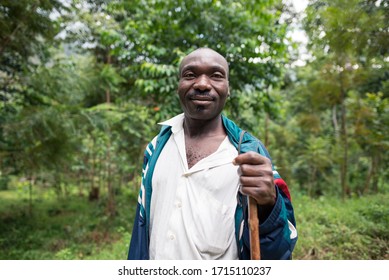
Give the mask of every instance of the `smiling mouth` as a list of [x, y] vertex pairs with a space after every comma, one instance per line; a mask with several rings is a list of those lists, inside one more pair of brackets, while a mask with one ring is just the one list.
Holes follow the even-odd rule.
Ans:
[[211, 98], [193, 98], [189, 100], [196, 106], [198, 106], [202, 107], [210, 105], [213, 101], [213, 99]]
[[197, 95], [198, 96], [194, 96], [190, 98], [190, 100], [195, 101], [211, 101], [215, 100], [213, 98], [209, 96]]

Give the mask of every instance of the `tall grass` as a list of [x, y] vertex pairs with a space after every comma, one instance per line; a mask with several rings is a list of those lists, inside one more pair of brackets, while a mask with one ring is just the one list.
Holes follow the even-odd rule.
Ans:
[[343, 201], [338, 198], [332, 197], [322, 197], [318, 199], [312, 199], [306, 196], [302, 196], [297, 194], [293, 200], [298, 230], [299, 238], [293, 256], [294, 259], [313, 259], [336, 260], [345, 259], [349, 260], [374, 259], [389, 259], [389, 215], [388, 194], [380, 194], [368, 196], [351, 198]]

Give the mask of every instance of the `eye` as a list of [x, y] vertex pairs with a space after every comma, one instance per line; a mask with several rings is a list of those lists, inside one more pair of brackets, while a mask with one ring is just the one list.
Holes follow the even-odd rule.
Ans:
[[219, 80], [222, 79], [224, 79], [224, 75], [223, 74], [219, 72], [216, 72], [212, 74], [211, 77], [211, 78]]
[[187, 79], [193, 79], [195, 78], [195, 74], [194, 73], [190, 71], [187, 71], [183, 73], [182, 78]]

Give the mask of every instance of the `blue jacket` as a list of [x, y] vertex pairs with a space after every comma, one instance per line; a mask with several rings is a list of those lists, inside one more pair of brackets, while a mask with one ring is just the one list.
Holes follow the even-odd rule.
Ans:
[[[277, 171], [273, 170], [274, 177], [277, 193], [277, 197], [276, 202], [271, 212], [264, 222], [260, 226], [260, 235], [261, 259], [291, 259], [293, 249], [297, 240], [297, 235], [295, 219], [289, 191], [286, 183], [282, 180]], [[164, 146], [172, 134], [170, 126], [163, 126], [155, 141], [150, 142], [145, 150], [144, 157], [141, 188], [139, 194], [137, 207], [128, 256], [128, 259], [137, 260], [144, 260], [149, 259], [149, 239], [150, 205], [152, 193], [152, 177], [156, 162]], [[237, 202], [238, 201], [235, 213], [235, 232], [239, 256], [240, 259], [250, 259], [250, 243], [249, 239], [247, 198], [239, 193]], [[262, 143], [257, 139], [248, 133], [244, 133], [241, 143], [240, 150], [242, 154], [249, 151], [255, 151], [266, 157], [270, 158], [269, 154]], [[225, 128], [230, 142], [238, 149], [240, 138], [242, 131], [237, 125], [226, 117], [222, 115], [223, 124]], [[239, 230], [243, 225], [243, 231]]]

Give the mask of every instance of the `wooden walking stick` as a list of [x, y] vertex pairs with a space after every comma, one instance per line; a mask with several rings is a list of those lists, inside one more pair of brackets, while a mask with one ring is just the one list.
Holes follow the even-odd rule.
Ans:
[[248, 208], [249, 218], [248, 216], [249, 221], [250, 241], [250, 251], [251, 259], [254, 260], [260, 260], [260, 247], [259, 228], [258, 211], [257, 204], [256, 200], [252, 197], [248, 195]]
[[[259, 230], [258, 209], [256, 200], [252, 197], [251, 196], [247, 196], [248, 202], [248, 221], [250, 240], [250, 256], [251, 260], [260, 260], [260, 243]], [[238, 153], [241, 154], [241, 143], [243, 139], [243, 137], [246, 131], [243, 130], [240, 134], [240, 137], [238, 147]]]

